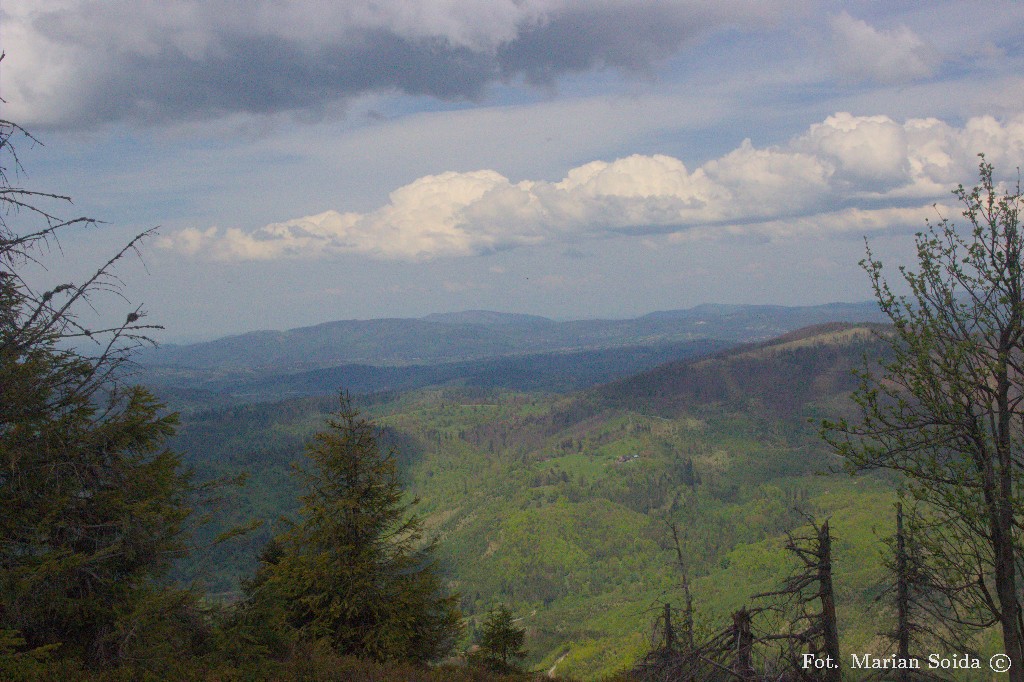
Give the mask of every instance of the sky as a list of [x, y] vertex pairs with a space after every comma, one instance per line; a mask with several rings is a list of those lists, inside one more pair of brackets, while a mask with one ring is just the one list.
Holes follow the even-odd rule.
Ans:
[[[43, 283], [90, 274], [137, 232], [159, 228], [118, 270], [129, 305], [144, 303], [163, 341], [199, 340], [257, 329], [283, 329], [339, 319], [419, 316], [473, 308], [565, 318], [627, 317], [710, 302], [805, 305], [872, 298], [861, 261], [867, 239], [874, 254], [892, 268], [913, 262], [913, 235], [930, 221], [961, 216], [951, 189], [976, 182], [979, 151], [995, 165], [997, 178], [1015, 183], [1024, 154], [1024, 4], [1012, 2], [809, 2], [802, 0], [584, 0], [293, 0], [0, 0], [0, 116], [29, 129], [42, 145], [21, 141], [15, 185], [73, 197], [61, 215], [97, 217], [103, 225], [66, 233], [33, 276]], [[15, 229], [31, 229], [29, 215], [10, 220]], [[95, 303], [100, 315], [127, 302]]]

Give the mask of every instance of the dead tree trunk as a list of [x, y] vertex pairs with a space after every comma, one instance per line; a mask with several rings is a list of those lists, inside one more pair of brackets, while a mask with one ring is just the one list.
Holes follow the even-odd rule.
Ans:
[[753, 664], [753, 657], [754, 637], [751, 625], [751, 613], [743, 608], [733, 614], [733, 622], [735, 657], [733, 662], [732, 671], [737, 678], [745, 681], [757, 679], [757, 674]]
[[[896, 593], [895, 601], [897, 616], [897, 627], [895, 635], [898, 659], [904, 661], [910, 661], [910, 596], [906, 540], [904, 532], [902, 503], [897, 503], [895, 551]], [[895, 677], [895, 682], [907, 682], [911, 679], [909, 671], [905, 670], [898, 670]]]
[[[757, 598], [769, 598], [782, 602], [781, 607], [791, 612], [790, 633], [769, 637], [775, 640], [789, 640], [790, 658], [789, 664], [796, 678], [832, 682], [841, 682], [840, 653], [832, 575], [831, 538], [828, 520], [819, 526], [811, 521], [812, 533], [802, 536], [788, 535], [787, 549], [800, 560], [801, 566], [787, 578], [779, 590], [758, 595]], [[810, 654], [817, 660], [823, 659], [823, 668], [805, 669], [802, 664], [802, 652]]]
[[816, 568], [819, 589], [820, 613], [820, 626], [823, 638], [824, 652], [836, 666], [825, 671], [825, 679], [829, 682], [840, 682], [841, 676], [839, 668], [840, 654], [839, 642], [832, 576], [831, 538], [827, 519], [817, 531], [817, 564]]
[[664, 605], [664, 648], [666, 653], [674, 651], [676, 647], [675, 636], [672, 625], [671, 618], [671, 606], [669, 602]]
[[686, 652], [694, 649], [694, 637], [693, 604], [688, 575], [688, 568], [683, 553], [676, 523], [671, 523], [670, 528], [674, 544], [678, 565], [681, 575], [681, 581], [684, 594], [683, 628], [681, 645]]

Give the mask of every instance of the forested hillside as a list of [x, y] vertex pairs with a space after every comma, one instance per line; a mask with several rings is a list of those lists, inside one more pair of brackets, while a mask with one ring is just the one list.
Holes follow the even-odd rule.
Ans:
[[[830, 519], [838, 544], [835, 570], [843, 599], [842, 636], [847, 644], [873, 640], [878, 625], [870, 616], [882, 576], [880, 546], [894, 498], [888, 480], [831, 475], [841, 464], [820, 441], [813, 418], [849, 411], [848, 394], [856, 385], [848, 370], [883, 354], [885, 328], [836, 324], [803, 330], [771, 342], [729, 350], [707, 358], [672, 363], [618, 382], [561, 397], [490, 389], [436, 388], [362, 402], [362, 406], [384, 429], [385, 440], [396, 447], [409, 491], [420, 498], [427, 529], [438, 537], [444, 572], [473, 624], [498, 603], [510, 604], [527, 627], [531, 664], [589, 678], [627, 667], [649, 646], [650, 624], [660, 602], [681, 600], [668, 523], [680, 523], [700, 622], [708, 629], [786, 575], [789, 563], [781, 549], [785, 532], [803, 524], [803, 514]], [[232, 407], [195, 414], [185, 420], [174, 443], [205, 478], [248, 470], [249, 483], [228, 506], [239, 521], [254, 515], [272, 523], [209, 562], [215, 592], [231, 593], [237, 576], [246, 575], [277, 514], [295, 510], [295, 492], [287, 468], [334, 399], [326, 398]]]
[[146, 365], [142, 374], [175, 408], [190, 410], [198, 406], [261, 402], [292, 397], [321, 395], [337, 391], [340, 386], [353, 395], [395, 393], [441, 385], [557, 393], [570, 392], [648, 369], [668, 361], [707, 354], [734, 344], [717, 339], [700, 339], [691, 341], [665, 342], [620, 346], [596, 350], [539, 353], [435, 364], [393, 365], [350, 364], [290, 372], [222, 369], [191, 369]]

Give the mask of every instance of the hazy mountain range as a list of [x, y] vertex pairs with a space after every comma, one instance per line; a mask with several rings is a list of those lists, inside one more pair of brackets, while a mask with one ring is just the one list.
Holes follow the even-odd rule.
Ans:
[[769, 339], [802, 327], [836, 321], [867, 322], [884, 320], [874, 303], [838, 303], [805, 307], [738, 305], [704, 305], [684, 310], [661, 311], [630, 319], [557, 321], [538, 316], [481, 311], [434, 314], [423, 317], [339, 321], [282, 331], [259, 331], [196, 344], [163, 346], [140, 353], [144, 382], [159, 388], [168, 399], [186, 392], [188, 398], [261, 400], [332, 392], [342, 387], [354, 394], [409, 390], [425, 386], [451, 384], [482, 387], [563, 392], [580, 389], [650, 369], [667, 362], [705, 355], [739, 344]]
[[435, 314], [419, 318], [396, 318], [337, 321], [283, 331], [257, 331], [202, 343], [164, 346], [146, 352], [140, 357], [146, 365], [215, 369], [258, 369], [293, 370], [335, 366], [348, 363], [379, 365], [427, 364], [520, 354], [574, 351], [708, 339], [742, 342], [771, 338], [804, 326], [833, 321], [883, 321], [875, 303], [834, 303], [819, 306], [797, 307], [749, 305], [702, 305], [691, 309], [656, 312], [632, 319], [557, 321], [537, 316], [481, 311]]

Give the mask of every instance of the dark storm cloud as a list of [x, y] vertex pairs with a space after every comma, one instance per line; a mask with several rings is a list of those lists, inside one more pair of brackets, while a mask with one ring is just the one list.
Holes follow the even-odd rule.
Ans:
[[476, 97], [495, 76], [495, 65], [482, 54], [425, 40], [413, 41], [382, 31], [375, 31], [347, 44], [321, 46], [313, 54], [296, 43], [277, 36], [221, 36], [222, 49], [198, 62], [167, 46], [154, 56], [131, 55], [122, 61], [117, 72], [108, 74], [79, 114], [80, 121], [92, 123], [122, 119], [167, 120], [210, 117], [238, 112], [260, 114], [300, 110], [314, 112], [329, 104], [357, 94], [392, 90], [450, 100]]
[[708, 29], [716, 20], [721, 21], [725, 17], [711, 17], [668, 3], [653, 3], [648, 5], [611, 5], [595, 9], [584, 7], [568, 10], [552, 17], [543, 24], [524, 28], [516, 39], [498, 49], [497, 58], [505, 78], [524, 75], [530, 83], [549, 83], [565, 72], [579, 72], [607, 66], [631, 72], [646, 72], [652, 64], [670, 56], [686, 43]]
[[351, 8], [322, 10], [313, 5], [224, 2], [166, 2], [161, 5], [83, 2], [70, 8], [25, 10], [6, 19], [17, 24], [15, 43], [25, 42], [25, 51], [47, 56], [46, 60], [27, 59], [14, 69], [14, 87], [30, 100], [21, 104], [41, 122], [72, 126], [124, 119], [158, 121], [215, 117], [233, 113], [317, 112], [325, 107], [364, 93], [393, 92], [452, 100], [478, 99], [490, 83], [524, 78], [531, 83], [552, 83], [562, 74], [610, 67], [628, 73], [645, 72], [695, 39], [721, 27], [759, 23], [780, 15], [784, 3], [726, 2], [710, 6], [694, 2], [656, 2], [645, 4], [620, 1], [576, 3], [547, 0], [488, 4], [475, 0], [452, 3], [443, 11], [434, 3], [352, 3]]

